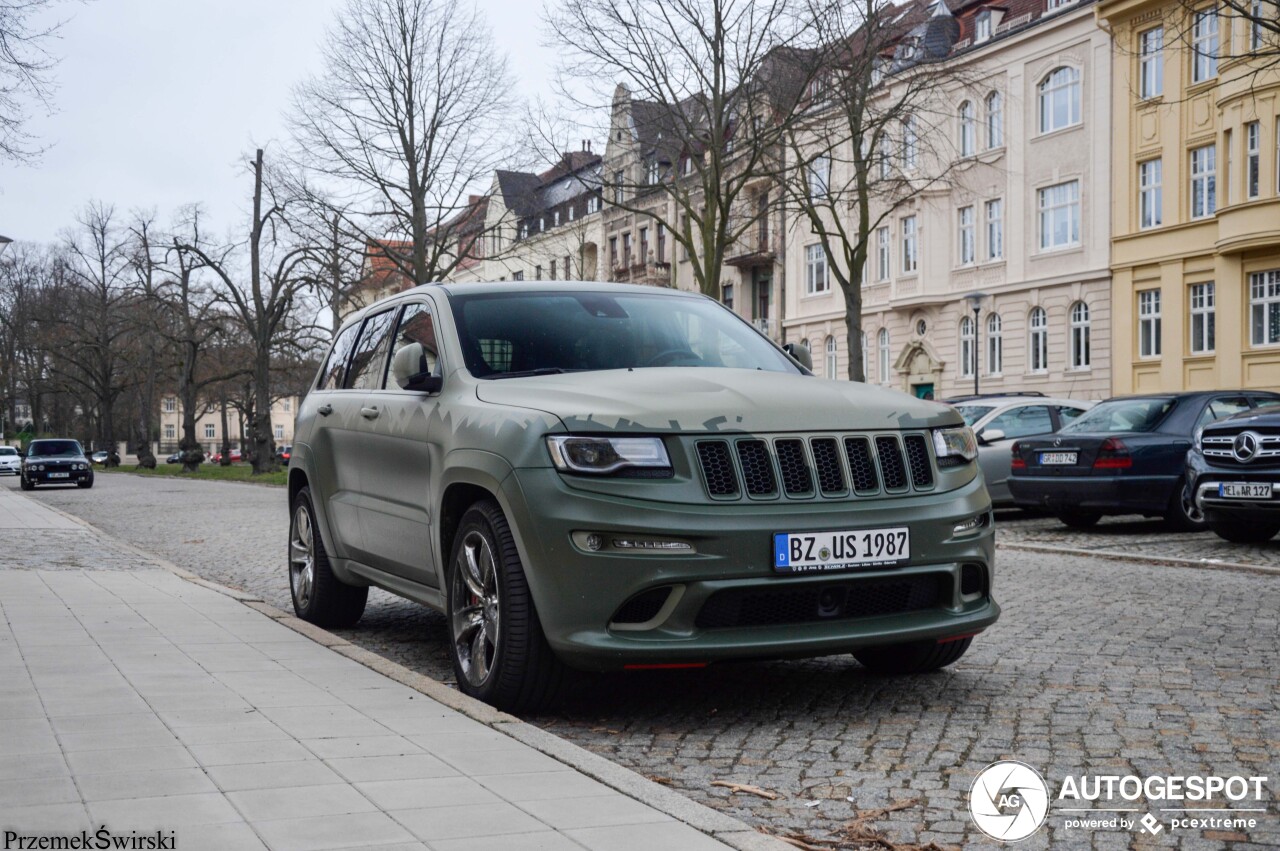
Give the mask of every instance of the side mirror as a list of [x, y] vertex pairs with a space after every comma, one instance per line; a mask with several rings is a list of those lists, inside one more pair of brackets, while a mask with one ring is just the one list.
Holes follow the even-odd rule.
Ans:
[[406, 390], [431, 394], [437, 393], [441, 391], [443, 384], [443, 377], [429, 372], [425, 373], [419, 373], [409, 377], [404, 388]]
[[788, 343], [783, 346], [783, 350], [797, 362], [806, 369], [812, 371], [813, 366], [812, 355], [808, 347], [800, 343]]
[[979, 444], [986, 445], [1005, 439], [1005, 432], [999, 429], [983, 429], [978, 435]]

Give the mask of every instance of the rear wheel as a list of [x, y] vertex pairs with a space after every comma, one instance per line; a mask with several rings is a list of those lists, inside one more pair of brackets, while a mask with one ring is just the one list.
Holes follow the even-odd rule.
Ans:
[[1070, 512], [1058, 515], [1059, 520], [1065, 525], [1071, 528], [1078, 529], [1082, 529], [1089, 528], [1097, 524], [1102, 517], [1101, 513], [1093, 512]]
[[911, 674], [928, 672], [948, 666], [959, 660], [971, 645], [972, 637], [947, 642], [923, 641], [863, 649], [852, 653], [860, 664], [877, 673], [888, 674]]
[[490, 499], [473, 504], [462, 517], [453, 545], [448, 584], [448, 612], [450, 627], [450, 653], [459, 689], [500, 709], [511, 711], [536, 711], [555, 702], [564, 684], [567, 672], [548, 644], [538, 618], [511, 530], [499, 505]]
[[1215, 534], [1227, 541], [1238, 543], [1262, 543], [1268, 541], [1280, 531], [1280, 522], [1251, 522], [1246, 520], [1232, 519], [1230, 520], [1217, 520], [1212, 523], [1211, 527]]
[[1164, 516], [1167, 527], [1174, 531], [1196, 532], [1206, 530], [1208, 526], [1204, 513], [1195, 503], [1184, 481], [1179, 480], [1170, 499], [1169, 506]]
[[352, 626], [360, 620], [367, 602], [368, 586], [348, 586], [334, 575], [317, 525], [309, 488], [302, 488], [294, 499], [289, 534], [289, 582], [295, 612], [299, 618], [323, 627], [343, 628]]

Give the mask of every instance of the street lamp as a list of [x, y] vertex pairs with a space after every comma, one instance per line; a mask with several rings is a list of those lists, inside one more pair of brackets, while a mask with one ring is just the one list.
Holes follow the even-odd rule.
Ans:
[[974, 314], [974, 346], [973, 353], [974, 385], [974, 395], [979, 395], [980, 351], [980, 315], [983, 301], [987, 296], [985, 292], [977, 291], [965, 296]]

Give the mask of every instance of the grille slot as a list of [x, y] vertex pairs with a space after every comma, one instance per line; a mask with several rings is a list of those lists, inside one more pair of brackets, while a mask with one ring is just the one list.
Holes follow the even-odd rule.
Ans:
[[925, 489], [933, 486], [934, 480], [926, 441], [922, 435], [907, 435], [903, 440], [913, 487], [917, 489]]
[[890, 436], [879, 436], [875, 440], [877, 454], [885, 489], [890, 491], [906, 489], [908, 485], [908, 480], [902, 453], [898, 440]]
[[857, 580], [753, 589], [731, 589], [717, 592], [710, 596], [700, 611], [696, 621], [697, 627], [709, 629], [793, 624], [872, 617], [923, 610], [936, 607], [950, 596], [952, 582], [949, 574], [924, 574], [916, 576], [877, 580]]
[[781, 473], [783, 488], [787, 496], [808, 496], [814, 493], [813, 477], [806, 458], [802, 440], [789, 438], [775, 441], [775, 449]]
[[777, 494], [777, 483], [771, 459], [764, 441], [757, 439], [739, 440], [736, 445], [747, 493], [752, 496], [770, 496]]
[[870, 450], [869, 442], [864, 438], [847, 437], [844, 441], [845, 450], [855, 490], [862, 492], [875, 491], [878, 487], [878, 481]]
[[713, 496], [738, 496], [739, 486], [727, 443], [718, 441], [701, 441], [695, 444], [704, 479], [709, 493]]
[[833, 438], [818, 438], [811, 441], [811, 447], [820, 490], [824, 494], [839, 494], [846, 490], [844, 472], [840, 461], [837, 441]]

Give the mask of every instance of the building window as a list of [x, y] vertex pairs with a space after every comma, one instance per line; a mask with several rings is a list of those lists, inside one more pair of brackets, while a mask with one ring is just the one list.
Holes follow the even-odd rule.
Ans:
[[1190, 151], [1191, 213], [1192, 218], [1202, 218], [1212, 215], [1216, 209], [1216, 149], [1214, 145], [1209, 145]]
[[204, 437], [207, 439], [212, 439], [216, 438], [216, 429], [215, 425], [211, 423], [207, 423], [204, 427]]
[[177, 410], [177, 402], [176, 398], [171, 397], [167, 397], [162, 400], [162, 410], [166, 413], [175, 413]]
[[1250, 274], [1251, 340], [1253, 345], [1258, 346], [1280, 343], [1280, 269]]
[[1159, 357], [1161, 353], [1161, 301], [1160, 290], [1146, 290], [1138, 293], [1139, 301], [1139, 357]]
[[1091, 364], [1090, 331], [1090, 314], [1088, 306], [1083, 302], [1077, 302], [1070, 308], [1070, 364], [1072, 369], [1088, 369]]
[[837, 343], [834, 336], [828, 335], [825, 342], [825, 376], [830, 379], [837, 378], [838, 361], [837, 356]]
[[976, 371], [975, 356], [976, 352], [975, 325], [973, 318], [966, 315], [961, 319], [959, 332], [960, 342], [960, 376], [965, 378], [973, 376]]
[[862, 365], [862, 370], [864, 377], [864, 381], [868, 373], [869, 352], [868, 345], [868, 336], [864, 329], [860, 334]]
[[912, 274], [916, 272], [918, 267], [918, 252], [917, 217], [913, 215], [902, 218], [902, 268], [903, 274]]
[[1215, 8], [1211, 7], [1195, 13], [1192, 31], [1193, 63], [1192, 76], [1193, 82], [1201, 82], [1217, 76], [1218, 70], [1219, 32], [1218, 15]]
[[1003, 257], [1003, 234], [1002, 199], [994, 199], [985, 202], [986, 229], [988, 260], [996, 260]]
[[1163, 27], [1156, 27], [1140, 34], [1139, 39], [1140, 69], [1140, 96], [1145, 99], [1161, 95], [1163, 91]]
[[565, 280], [571, 280], [571, 259], [569, 255], [566, 255], [563, 259], [563, 275]]
[[965, 100], [959, 107], [959, 151], [961, 157], [968, 157], [974, 155], [976, 142], [976, 129], [973, 102]]
[[988, 355], [987, 359], [988, 375], [1001, 375], [1003, 370], [1002, 319], [998, 313], [989, 313], [987, 320], [987, 341]]
[[722, 284], [722, 302], [728, 309], [733, 310], [734, 306], [734, 284]]
[[918, 137], [913, 116], [909, 116], [902, 121], [903, 141], [902, 156], [903, 170], [907, 172], [914, 171], [918, 164]]
[[878, 334], [878, 368], [879, 382], [883, 385], [888, 385], [890, 378], [890, 335], [887, 328], [881, 328]]
[[638, 262], [647, 264], [648, 260], [649, 246], [648, 231], [648, 227], [641, 227], [639, 230], [639, 255]]
[[1258, 197], [1260, 188], [1260, 151], [1261, 147], [1260, 130], [1260, 122], [1254, 121], [1245, 124], [1246, 142], [1246, 187], [1247, 197], [1252, 199]]
[[829, 192], [831, 167], [831, 159], [829, 155], [823, 154], [814, 158], [809, 164], [807, 180], [810, 199], [821, 199], [826, 198]]
[[663, 223], [659, 222], [656, 227], [656, 260], [658, 264], [666, 263], [665, 256], [666, 229]]
[[979, 43], [990, 39], [991, 35], [991, 15], [990, 11], [985, 10], [976, 15], [975, 24], [974, 42]]
[[553, 211], [553, 227], [557, 227], [561, 224], [560, 220], [561, 214], [559, 210], [555, 210], [557, 211]]
[[886, 180], [890, 178], [892, 174], [892, 165], [894, 154], [892, 145], [893, 141], [890, 134], [886, 133], [882, 136], [879, 163], [879, 176], [881, 180]]
[[660, 171], [660, 163], [655, 159], [648, 161], [646, 168], [646, 183], [649, 185], [657, 185], [659, 181]]
[[542, 276], [543, 268], [541, 265], [535, 265], [535, 280], [542, 280]]
[[987, 142], [987, 149], [1000, 148], [1003, 144], [1003, 138], [1002, 95], [998, 92], [993, 91], [987, 95], [985, 102], [986, 112]]
[[1039, 190], [1040, 246], [1041, 250], [1055, 250], [1078, 245], [1080, 241], [1080, 208], [1079, 181], [1069, 181]]
[[1233, 135], [1231, 129], [1226, 129], [1223, 135], [1223, 144], [1224, 150], [1222, 194], [1224, 204], [1228, 205], [1232, 204], [1233, 187], [1232, 180], [1234, 168], [1233, 155], [1234, 157]]
[[976, 260], [974, 206], [966, 206], [959, 209], [958, 214], [958, 228], [959, 262], [963, 265], [973, 264]]
[[524, 270], [512, 272], [512, 281], [524, 281]]
[[593, 195], [588, 197], [587, 201], [586, 212], [589, 214], [597, 212], [600, 208], [600, 197]]
[[166, 440], [171, 440], [176, 439], [176, 428], [175, 424], [164, 424], [164, 436]]
[[1190, 351], [1194, 354], [1212, 353], [1215, 349], [1215, 283], [1209, 282], [1190, 286]]
[[624, 175], [623, 171], [619, 170], [614, 173], [614, 204], [621, 204], [624, 196], [623, 191], [623, 183]]
[[632, 245], [631, 234], [629, 231], [622, 234], [622, 255], [624, 268], [629, 268], [632, 264]]
[[555, 280], [557, 277], [557, 260], [554, 259], [550, 261], [549, 276], [549, 280]]
[[1029, 371], [1033, 373], [1042, 373], [1048, 371], [1048, 355], [1047, 351], [1048, 329], [1047, 314], [1043, 308], [1035, 307], [1029, 315]]
[[1050, 72], [1039, 85], [1039, 129], [1042, 134], [1079, 124], [1081, 120], [1081, 95], [1080, 74], [1078, 70], [1064, 65]]
[[890, 262], [891, 250], [889, 226], [877, 227], [877, 281], [887, 281], [890, 276]]
[[576, 208], [574, 204], [570, 204], [567, 209], [567, 220], [572, 223], [575, 219]]
[[[1249, 25], [1249, 34], [1248, 43], [1250, 52], [1259, 52], [1263, 46], [1263, 34], [1265, 9], [1264, 0], [1252, 0], [1248, 17]], [[1275, 1], [1271, 0], [1270, 6], [1275, 6]]]
[[611, 268], [618, 268], [617, 237], [609, 237], [609, 255]]
[[1155, 159], [1139, 164], [1140, 212], [1140, 227], [1145, 229], [1162, 225], [1162, 159]]
[[814, 244], [805, 247], [806, 273], [806, 291], [809, 295], [827, 292], [829, 288], [829, 279], [826, 254], [821, 244]]
[[274, 440], [280, 441], [284, 439], [284, 426], [280, 424], [274, 425]]

